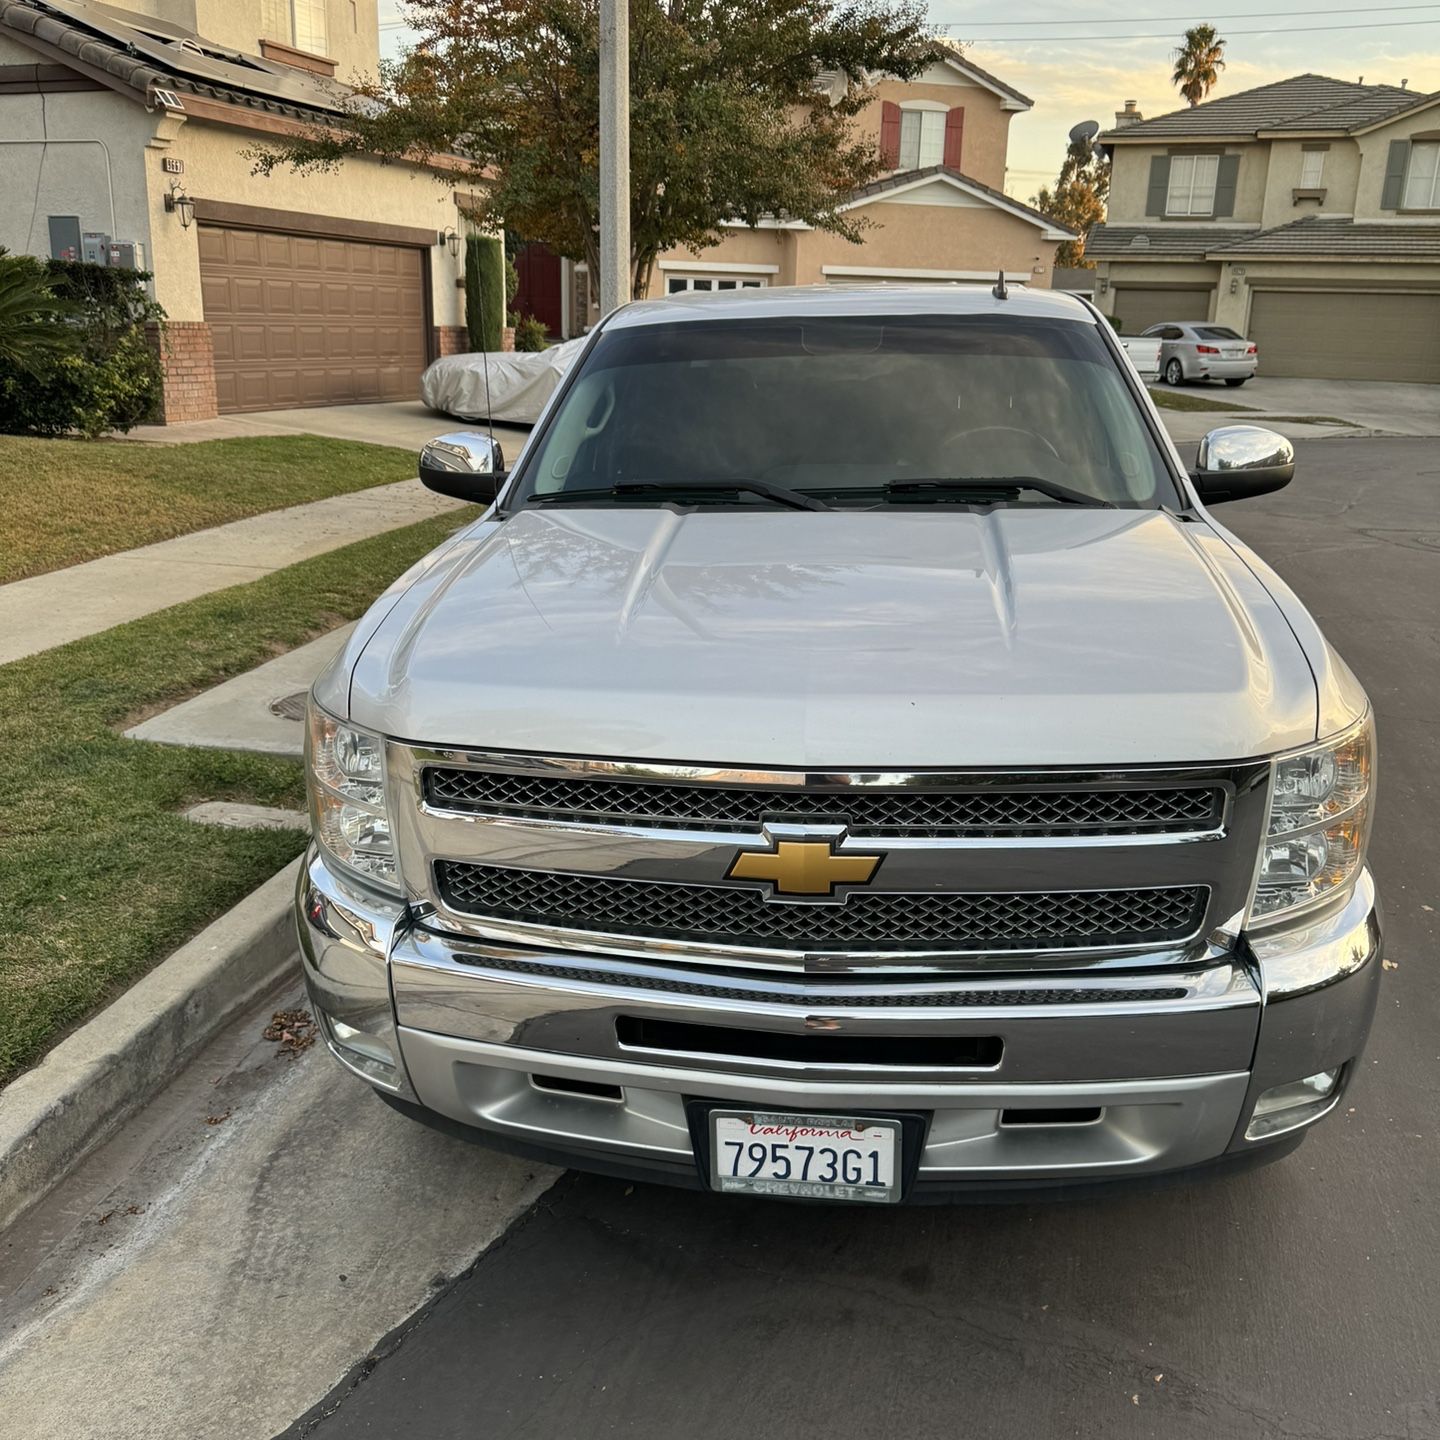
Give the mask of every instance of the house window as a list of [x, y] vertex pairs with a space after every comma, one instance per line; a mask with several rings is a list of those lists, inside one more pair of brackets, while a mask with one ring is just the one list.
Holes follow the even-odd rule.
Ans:
[[666, 281], [666, 294], [674, 294], [690, 291], [732, 290], [744, 288], [763, 288], [766, 283], [765, 279], [710, 276], [683, 276], [669, 275]]
[[904, 109], [902, 112], [898, 169], [904, 170], [924, 168], [940, 164], [943, 159], [946, 115], [943, 110], [920, 110]]
[[262, 0], [262, 25], [265, 37], [313, 54], [324, 55], [328, 50], [326, 0]]
[[1411, 148], [1403, 200], [1403, 208], [1414, 210], [1440, 209], [1440, 142], [1416, 142]]
[[1323, 187], [1325, 152], [1321, 150], [1307, 150], [1302, 153], [1302, 166], [1300, 180], [1300, 189], [1317, 189]]
[[1219, 157], [1212, 155], [1172, 157], [1168, 185], [1166, 211], [1167, 215], [1213, 215]]

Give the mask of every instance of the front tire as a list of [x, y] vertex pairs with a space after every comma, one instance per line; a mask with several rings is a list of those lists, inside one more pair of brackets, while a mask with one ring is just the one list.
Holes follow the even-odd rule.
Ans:
[[1182, 385], [1185, 379], [1182, 363], [1176, 358], [1172, 358], [1165, 367], [1165, 379], [1168, 384], [1175, 387]]
[[1237, 388], [1244, 385], [1247, 381], [1249, 377], [1239, 377], [1237, 378], [1227, 378], [1225, 381], [1226, 385], [1233, 388]]

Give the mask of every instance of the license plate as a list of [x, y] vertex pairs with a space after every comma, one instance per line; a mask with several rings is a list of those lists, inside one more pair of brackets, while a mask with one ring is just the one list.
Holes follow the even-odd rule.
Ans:
[[894, 1203], [900, 1199], [901, 1123], [897, 1120], [763, 1112], [711, 1111], [711, 1174], [713, 1188], [721, 1191], [821, 1199]]

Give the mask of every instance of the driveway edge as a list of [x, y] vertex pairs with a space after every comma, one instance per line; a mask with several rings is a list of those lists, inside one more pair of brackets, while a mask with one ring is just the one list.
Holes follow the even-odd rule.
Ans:
[[296, 966], [299, 951], [290, 907], [301, 860], [297, 858], [142, 978], [124, 994], [60, 1043], [34, 1068], [0, 1090], [0, 1229], [44, 1197], [67, 1172], [172, 1080], [175, 1071], [240, 1010]]

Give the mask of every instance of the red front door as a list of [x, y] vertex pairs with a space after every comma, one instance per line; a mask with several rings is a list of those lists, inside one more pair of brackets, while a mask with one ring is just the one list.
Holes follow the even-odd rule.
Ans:
[[542, 321], [552, 336], [560, 336], [562, 328], [561, 260], [542, 244], [532, 243], [522, 246], [513, 258], [519, 277], [519, 286], [513, 307], [517, 314], [533, 316]]

